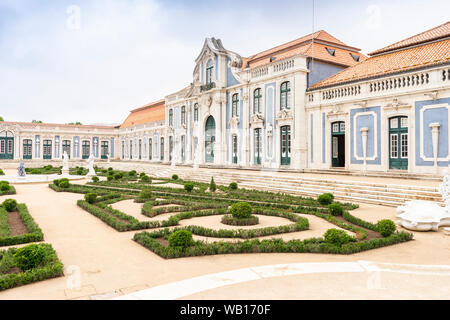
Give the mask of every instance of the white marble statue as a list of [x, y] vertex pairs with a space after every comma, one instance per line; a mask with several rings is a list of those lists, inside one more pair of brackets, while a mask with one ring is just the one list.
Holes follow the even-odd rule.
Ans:
[[110, 163], [110, 157], [109, 153], [107, 154], [106, 155], [107, 159], [107, 163]]
[[20, 164], [18, 170], [18, 177], [23, 178], [27, 177], [26, 176], [26, 172], [25, 169], [24, 162], [23, 160], [20, 160]]
[[88, 165], [87, 169], [89, 170], [88, 174], [86, 175], [89, 177], [95, 176], [96, 174], [94, 167], [94, 156], [92, 152], [91, 154], [87, 161]]
[[445, 204], [445, 207], [440, 206], [438, 203], [430, 201], [417, 200], [407, 201], [404, 205], [397, 208], [397, 223], [407, 229], [418, 231], [438, 231], [439, 227], [450, 226], [450, 177], [446, 169], [444, 173], [443, 181], [439, 188], [439, 191]]
[[63, 156], [63, 163], [62, 174], [64, 175], [68, 175], [69, 173], [69, 157], [66, 151], [64, 151]]

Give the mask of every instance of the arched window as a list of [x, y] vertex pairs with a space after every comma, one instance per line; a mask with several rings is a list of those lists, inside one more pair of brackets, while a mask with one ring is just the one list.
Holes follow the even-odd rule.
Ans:
[[232, 117], [238, 116], [238, 105], [239, 101], [238, 94], [234, 94], [232, 97]]
[[290, 109], [291, 107], [291, 103], [290, 90], [291, 92], [290, 86], [290, 82], [288, 81], [281, 84], [281, 99], [280, 108], [281, 110], [286, 109]]
[[254, 105], [253, 112], [254, 114], [259, 113], [261, 113], [261, 100], [262, 96], [261, 93], [261, 89], [259, 88], [254, 91]]
[[163, 161], [164, 159], [164, 137], [161, 137], [160, 142], [160, 149], [161, 147], [160, 154], [160, 160]]
[[173, 126], [173, 109], [170, 109], [169, 112], [169, 126]]
[[194, 106], [194, 121], [197, 122], [198, 120], [199, 115], [198, 112], [199, 112], [198, 108], [198, 104], [196, 103]]
[[207, 64], [206, 73], [206, 84], [208, 84], [212, 83], [213, 71], [214, 67], [213, 62], [212, 60], [209, 60]]
[[181, 124], [184, 125], [186, 124], [186, 107], [184, 106], [182, 106], [181, 111]]

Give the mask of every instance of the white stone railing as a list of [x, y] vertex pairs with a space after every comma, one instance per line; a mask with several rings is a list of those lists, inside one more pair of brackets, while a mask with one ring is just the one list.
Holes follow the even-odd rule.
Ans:
[[251, 79], [258, 80], [261, 78], [268, 77], [286, 72], [287, 71], [293, 70], [301, 64], [299, 61], [295, 61], [299, 58], [295, 57], [291, 57], [279, 61], [275, 61], [267, 65], [262, 66], [254, 69], [250, 71], [250, 75]]
[[306, 105], [311, 107], [323, 104], [336, 103], [342, 103], [356, 99], [365, 99], [373, 97], [382, 96], [393, 94], [404, 93], [409, 91], [422, 89], [426, 90], [430, 90], [441, 87], [443, 85], [450, 84], [450, 67], [446, 67], [433, 70], [417, 72], [389, 77], [382, 79], [363, 81], [355, 84], [338, 86], [330, 88], [326, 88], [313, 91], [307, 93]]

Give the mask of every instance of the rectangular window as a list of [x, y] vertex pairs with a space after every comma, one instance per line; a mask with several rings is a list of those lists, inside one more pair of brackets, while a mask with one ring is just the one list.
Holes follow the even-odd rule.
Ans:
[[261, 165], [261, 154], [262, 148], [261, 133], [261, 129], [259, 128], [254, 130], [254, 156], [255, 164], [259, 165], [260, 163]]
[[1, 154], [5, 154], [5, 140], [0, 140], [0, 152]]
[[10, 140], [8, 142], [8, 154], [12, 154], [13, 152], [13, 142], [14, 141]]
[[339, 132], [339, 123], [334, 123], [333, 126], [333, 132]]
[[405, 134], [401, 134], [401, 158], [408, 158], [408, 133], [403, 133]]
[[398, 158], [398, 134], [392, 134], [390, 135], [391, 147], [391, 158], [394, 158], [392, 159]]
[[332, 140], [333, 155], [332, 153], [333, 158], [337, 159], [338, 157], [338, 137], [334, 136], [333, 138], [332, 136]]
[[340, 125], [340, 130], [341, 132], [345, 132], [345, 122], [341, 122]]
[[395, 129], [399, 128], [398, 127], [398, 118], [394, 118], [390, 120], [390, 128]]
[[407, 128], [408, 126], [408, 119], [407, 117], [403, 117], [402, 119], [401, 117], [401, 127], [403, 128]]

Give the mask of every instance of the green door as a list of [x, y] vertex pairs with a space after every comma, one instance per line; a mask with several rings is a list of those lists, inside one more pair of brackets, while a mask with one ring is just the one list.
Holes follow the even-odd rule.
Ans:
[[23, 142], [23, 159], [26, 160], [31, 160], [32, 158], [32, 140], [28, 139], [24, 139]]
[[291, 131], [290, 126], [284, 126], [280, 128], [281, 136], [281, 145], [280, 143], [281, 149], [281, 165], [290, 165], [291, 159]]
[[52, 159], [52, 140], [44, 140], [43, 143], [43, 159], [50, 160]]
[[214, 154], [215, 132], [215, 121], [214, 119], [211, 115], [206, 122], [205, 133], [205, 162], [210, 163], [214, 163]]
[[261, 133], [262, 129], [260, 128], [258, 128], [254, 130], [254, 161], [255, 165], [261, 165], [262, 147], [262, 137]]
[[71, 154], [71, 141], [69, 140], [63, 140], [63, 145], [62, 143], [63, 149], [62, 151], [64, 155], [64, 152], [66, 152], [70, 160]]
[[0, 133], [0, 159], [5, 160], [12, 160], [14, 157], [14, 138], [12, 132], [6, 131], [4, 131]]
[[237, 164], [238, 162], [238, 148], [237, 135], [233, 135], [232, 138], [232, 162], [233, 164]]
[[139, 140], [138, 144], [139, 143], [138, 147], [139, 149], [138, 148], [139, 154], [139, 160], [141, 160], [142, 156], [142, 140]]
[[408, 117], [395, 117], [389, 119], [389, 169], [408, 170]]
[[163, 161], [164, 159], [164, 139], [165, 138], [161, 137], [160, 146], [161, 150], [160, 151], [160, 160]]
[[332, 125], [332, 167], [345, 167], [345, 122], [333, 122]]
[[153, 156], [152, 147], [153, 147], [152, 144], [152, 139], [149, 139], [149, 160], [152, 160], [152, 154]]
[[108, 158], [109, 150], [109, 145], [108, 141], [102, 141], [101, 144], [101, 159], [106, 159]]

